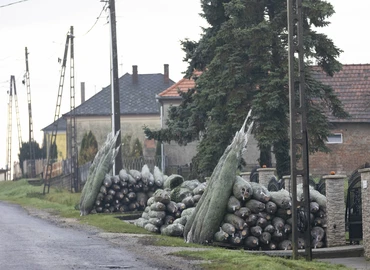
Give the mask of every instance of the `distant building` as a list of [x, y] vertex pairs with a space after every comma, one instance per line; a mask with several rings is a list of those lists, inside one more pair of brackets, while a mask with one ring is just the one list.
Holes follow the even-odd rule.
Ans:
[[352, 65], [344, 65], [341, 71], [337, 73], [332, 77], [326, 75], [319, 68], [314, 68], [314, 77], [323, 83], [332, 86], [339, 98], [343, 104], [345, 110], [350, 114], [350, 118], [346, 119], [339, 119], [330, 115], [329, 120], [332, 125], [331, 130], [333, 135], [329, 136], [327, 144], [331, 151], [330, 153], [316, 153], [310, 156], [310, 174], [317, 175], [329, 174], [331, 170], [339, 174], [349, 175], [359, 167], [370, 161], [370, 64], [354, 64]]
[[[51, 142], [51, 138], [53, 130], [55, 130], [56, 125], [57, 127], [56, 137], [57, 155], [57, 159], [60, 160], [66, 159], [67, 155], [67, 145], [66, 140], [67, 142], [66, 127], [66, 121], [67, 120], [62, 117], [60, 117], [56, 122], [51, 124], [44, 128], [42, 130], [44, 134], [44, 140], [46, 141], [47, 151], [46, 150], [47, 155], [49, 154], [49, 150]], [[45, 157], [47, 159], [48, 157], [49, 156]]]
[[[143, 131], [144, 124], [150, 128], [160, 128], [160, 112], [159, 105], [156, 101], [155, 96], [175, 83], [169, 77], [169, 67], [166, 63], [164, 66], [164, 74], [159, 73], [151, 74], [139, 74], [137, 65], [133, 66], [132, 74], [127, 73], [119, 78], [120, 105], [121, 125], [121, 139], [127, 136], [131, 137], [131, 142], [138, 138], [143, 147], [144, 156], [154, 156], [156, 147], [155, 143], [147, 140]], [[93, 96], [75, 108], [76, 131], [77, 133], [76, 139], [78, 149], [80, 149], [82, 139], [85, 133], [92, 132], [96, 138], [98, 143], [98, 149], [105, 141], [108, 133], [112, 132], [111, 116], [112, 118], [112, 104], [111, 87], [109, 85]], [[71, 127], [71, 111], [62, 116], [66, 119], [67, 133], [67, 157], [70, 157], [71, 141], [71, 137], [70, 133]]]
[[[174, 84], [157, 95], [156, 98], [159, 103], [161, 107], [161, 123], [160, 127], [166, 128], [166, 122], [168, 119], [168, 111], [171, 106], [176, 106], [180, 105], [182, 101], [182, 97], [179, 95], [179, 91], [186, 92], [190, 89], [195, 87], [195, 81], [192, 79], [182, 78], [181, 80]], [[162, 151], [167, 160], [166, 165], [171, 166], [178, 165], [182, 166], [183, 165], [190, 164], [192, 158], [196, 153], [196, 147], [199, 142], [192, 142], [184, 146], [180, 146], [175, 142], [171, 142], [170, 144], [166, 143], [162, 143]], [[201, 75], [201, 72], [195, 72], [193, 76], [196, 77]]]

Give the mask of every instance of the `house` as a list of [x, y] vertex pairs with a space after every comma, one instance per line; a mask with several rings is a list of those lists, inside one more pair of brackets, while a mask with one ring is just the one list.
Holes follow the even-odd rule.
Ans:
[[[168, 118], [168, 111], [171, 106], [178, 106], [183, 101], [178, 91], [186, 92], [190, 89], [195, 87], [195, 81], [192, 79], [182, 78], [182, 79], [165, 90], [157, 95], [156, 94], [156, 98], [161, 107], [160, 106], [161, 116], [160, 123], [161, 123], [160, 127], [163, 128], [166, 126], [166, 122]], [[191, 163], [191, 158], [195, 155], [196, 151], [197, 142], [192, 142], [184, 146], [180, 146], [174, 142], [169, 144], [167, 143], [162, 143], [162, 156], [166, 156], [166, 166], [186, 165]], [[193, 76], [197, 76], [201, 75], [201, 72], [195, 72]]]
[[[314, 74], [315, 78], [328, 85], [332, 86], [334, 90], [343, 104], [345, 109], [351, 116], [349, 119], [337, 119], [332, 116], [328, 117], [331, 124], [332, 136], [329, 136], [327, 143], [331, 153], [317, 153], [310, 155], [309, 163], [310, 165], [310, 174], [319, 176], [327, 174], [331, 171], [341, 174], [349, 175], [360, 166], [370, 161], [370, 64], [343, 65], [343, 70], [331, 77], [326, 75], [317, 68], [314, 68]], [[158, 95], [157, 99], [161, 105], [162, 115], [161, 124], [163, 128], [168, 117], [167, 111], [170, 106], [176, 106], [180, 104], [182, 99], [178, 94], [178, 90], [185, 91], [195, 86], [194, 80], [189, 80], [184, 78]], [[196, 143], [192, 143], [185, 147], [181, 147], [176, 144], [163, 144], [163, 153], [168, 159], [168, 164], [176, 164], [180, 165], [190, 163], [193, 156], [195, 155]], [[246, 170], [249, 170], [258, 164], [259, 152], [257, 142], [253, 136], [248, 139], [247, 149], [244, 155], [247, 165]]]
[[331, 170], [339, 174], [349, 175], [359, 167], [370, 161], [370, 64], [353, 64], [351, 65], [344, 65], [341, 71], [337, 73], [332, 77], [326, 75], [317, 68], [313, 70], [315, 78], [328, 85], [332, 86], [342, 103], [346, 111], [350, 114], [350, 118], [346, 119], [339, 119], [330, 115], [329, 120], [331, 124], [332, 135], [328, 137], [327, 145], [332, 152], [326, 153], [316, 153], [310, 156], [309, 160], [310, 166], [310, 174], [315, 175], [320, 175], [329, 174]]
[[[44, 139], [46, 143], [47, 148], [46, 151], [47, 155], [49, 154], [49, 150], [51, 142], [51, 138], [53, 130], [55, 130], [55, 126], [57, 126], [56, 139], [55, 143], [57, 147], [57, 158], [58, 160], [62, 160], [67, 158], [67, 146], [66, 123], [67, 125], [66, 119], [60, 117], [56, 122], [51, 124], [44, 128], [42, 130], [44, 134]], [[48, 156], [44, 158], [48, 159]]]
[[[169, 64], [164, 64], [164, 74], [159, 73], [153, 74], [138, 74], [138, 67], [134, 64], [132, 74], [127, 73], [119, 78], [119, 85], [121, 125], [121, 138], [131, 138], [131, 143], [137, 138], [142, 143], [144, 156], [155, 156], [155, 143], [146, 139], [143, 130], [144, 124], [150, 128], [160, 128], [160, 111], [158, 103], [156, 101], [155, 96], [175, 83], [169, 77]], [[77, 147], [79, 150], [84, 134], [92, 131], [98, 142], [98, 149], [106, 140], [107, 134], [112, 131], [111, 119], [112, 117], [112, 102], [111, 87], [109, 85], [74, 109], [75, 118], [76, 136]], [[71, 157], [71, 138], [70, 134], [71, 130], [71, 111], [63, 115], [67, 123], [67, 156]]]

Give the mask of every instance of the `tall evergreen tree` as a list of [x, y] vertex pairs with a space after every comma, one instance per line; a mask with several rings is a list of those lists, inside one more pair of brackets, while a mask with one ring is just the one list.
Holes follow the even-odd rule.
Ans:
[[[201, 138], [196, 155], [193, 160], [195, 167], [203, 175], [210, 175], [219, 158], [242, 123], [251, 107], [252, 108], [255, 124], [254, 134], [262, 151], [260, 161], [269, 164], [271, 148], [277, 158], [277, 169], [279, 176], [289, 173], [289, 117], [288, 64], [287, 9], [286, 0], [201, 0], [203, 15], [210, 27], [203, 29], [203, 34], [199, 41], [183, 40], [182, 45], [186, 54], [185, 61], [189, 63], [187, 76], [191, 76], [194, 69], [203, 71], [202, 75], [197, 79], [196, 88], [181, 94], [183, 101], [179, 107], [171, 107], [166, 129], [155, 131], [145, 128], [146, 136], [161, 141], [175, 141], [182, 145]], [[327, 19], [335, 12], [331, 4], [321, 0], [303, 1], [304, 9], [304, 45], [306, 61], [306, 83], [310, 151], [327, 151], [324, 141], [329, 134], [329, 124], [324, 112], [325, 108], [338, 117], [346, 117], [347, 115], [332, 88], [315, 80], [308, 67], [316, 64], [331, 76], [340, 69], [341, 65], [336, 59], [341, 52], [326, 35], [316, 32], [316, 28], [328, 25]]]
[[85, 133], [82, 139], [81, 144], [80, 151], [78, 159], [78, 164], [82, 165], [88, 162], [93, 161], [98, 151], [98, 144], [95, 135], [90, 131], [87, 133]]
[[[30, 160], [30, 143], [28, 142], [22, 142], [22, 143], [19, 154], [18, 155], [19, 161], [21, 166], [20, 166], [23, 170], [23, 162], [26, 160]], [[42, 159], [44, 158], [43, 154], [43, 150], [40, 147], [38, 143], [39, 142], [34, 141], [30, 142], [32, 143], [35, 153], [35, 159]]]

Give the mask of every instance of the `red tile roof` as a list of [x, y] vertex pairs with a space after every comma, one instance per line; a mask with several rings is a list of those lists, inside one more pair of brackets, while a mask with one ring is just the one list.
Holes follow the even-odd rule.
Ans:
[[[194, 88], [195, 86], [195, 82], [192, 78], [190, 79], [184, 78], [179, 81], [165, 90], [158, 94], [159, 97], [179, 97], [179, 95], [178, 91], [186, 92], [190, 89]], [[195, 71], [193, 76], [195, 76], [197, 77], [201, 75], [203, 73], [199, 71]]]
[[345, 110], [352, 116], [348, 119], [340, 119], [330, 116], [329, 119], [332, 122], [366, 122], [370, 123], [370, 64], [352, 64], [350, 65], [343, 65], [342, 70], [331, 77], [322, 72], [320, 68], [316, 67], [313, 68], [313, 74], [315, 78], [323, 83], [332, 87], [343, 105]]

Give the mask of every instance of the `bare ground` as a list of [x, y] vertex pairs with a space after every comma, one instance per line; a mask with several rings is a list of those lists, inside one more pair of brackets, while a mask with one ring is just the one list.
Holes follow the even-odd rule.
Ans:
[[63, 218], [52, 212], [28, 207], [25, 207], [28, 213], [33, 216], [44, 219], [60, 227], [71, 228], [78, 230], [82, 230], [101, 238], [105, 239], [115, 245], [117, 245], [134, 253], [148, 261], [149, 264], [158, 269], [170, 269], [193, 270], [203, 269], [199, 265], [205, 261], [195, 260], [173, 255], [172, 253], [184, 250], [203, 250], [199, 248], [176, 247], [160, 246], [153, 245], [153, 238], [149, 235], [133, 234], [111, 233], [104, 232], [98, 228], [81, 223], [75, 219], [69, 218]]

